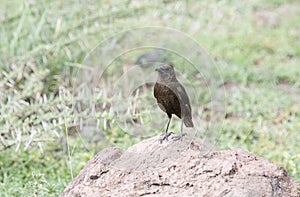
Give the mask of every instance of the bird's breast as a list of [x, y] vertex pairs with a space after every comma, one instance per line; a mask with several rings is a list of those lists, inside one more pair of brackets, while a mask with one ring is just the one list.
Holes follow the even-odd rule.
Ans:
[[160, 108], [164, 111], [169, 114], [175, 114], [179, 117], [181, 117], [181, 109], [179, 100], [175, 93], [172, 89], [172, 87], [157, 83], [156, 84], [154, 88], [154, 95]]

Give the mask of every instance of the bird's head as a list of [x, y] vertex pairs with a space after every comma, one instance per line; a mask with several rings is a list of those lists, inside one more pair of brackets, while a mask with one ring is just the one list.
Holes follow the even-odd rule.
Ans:
[[165, 81], [169, 81], [173, 79], [176, 79], [176, 76], [174, 68], [172, 64], [162, 64], [156, 68], [155, 71], [157, 71], [159, 75], [159, 79]]

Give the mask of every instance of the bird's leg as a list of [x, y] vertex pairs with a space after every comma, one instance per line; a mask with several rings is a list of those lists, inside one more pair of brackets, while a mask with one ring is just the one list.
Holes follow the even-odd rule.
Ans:
[[172, 133], [168, 133], [168, 130], [171, 119], [171, 117], [169, 117], [169, 118], [165, 132], [165, 135], [161, 138], [159, 140], [161, 144], [163, 140], [164, 142], [165, 139], [169, 139], [168, 138], [171, 134]]
[[182, 117], [181, 124], [181, 130], [179, 135], [175, 136], [172, 137], [173, 140], [176, 141], [180, 139], [187, 134], [185, 133], [183, 133], [183, 122], [184, 122]]

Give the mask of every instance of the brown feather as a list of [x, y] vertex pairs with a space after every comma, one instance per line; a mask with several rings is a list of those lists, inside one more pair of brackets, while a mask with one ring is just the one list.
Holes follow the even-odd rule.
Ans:
[[160, 66], [157, 70], [159, 73], [157, 81], [154, 87], [154, 96], [157, 100], [158, 106], [159, 104], [160, 109], [166, 113], [170, 119], [174, 113], [178, 118], [183, 118], [184, 123], [186, 127], [193, 127], [192, 114], [191, 116], [192, 111], [188, 95], [185, 89], [176, 78], [176, 74], [172, 65], [165, 64]]

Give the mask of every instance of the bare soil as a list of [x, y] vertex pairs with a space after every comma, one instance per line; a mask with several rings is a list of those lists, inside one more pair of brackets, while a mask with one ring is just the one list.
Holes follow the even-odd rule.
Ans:
[[232, 150], [216, 151], [210, 144], [185, 136], [181, 141], [174, 141], [170, 139], [160, 144], [158, 140], [160, 135], [152, 138], [145, 140], [129, 148], [127, 151], [123, 152], [118, 148], [114, 147], [106, 148], [101, 151], [90, 160], [79, 174], [69, 185], [60, 196], [62, 197], [73, 196], [79, 197], [88, 196], [200, 196], [253, 197], [264, 197], [300, 196], [297, 189], [300, 186], [289, 176], [284, 168], [276, 165], [266, 159], [257, 156], [243, 150]]

